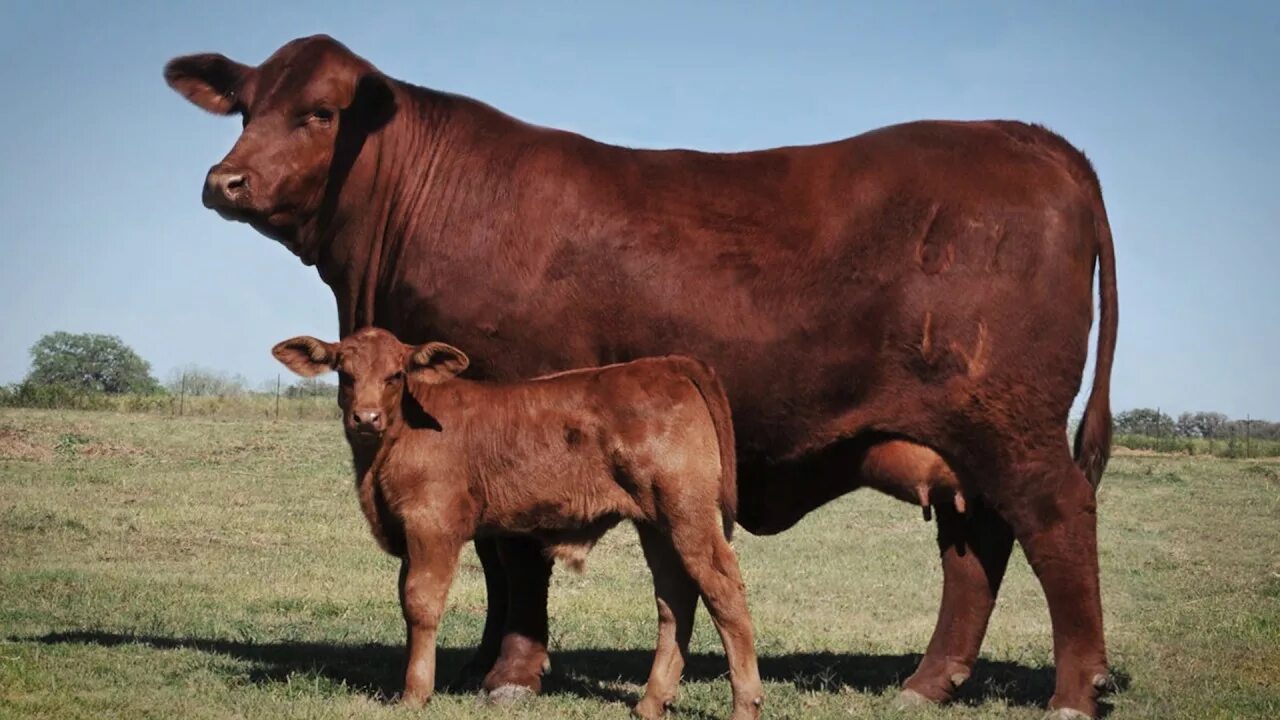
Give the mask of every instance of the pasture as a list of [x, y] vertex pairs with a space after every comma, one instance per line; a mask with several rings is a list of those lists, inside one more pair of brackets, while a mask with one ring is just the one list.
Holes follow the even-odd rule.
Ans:
[[[588, 561], [585, 576], [556, 570], [551, 595], [553, 669], [543, 697], [513, 708], [482, 708], [473, 691], [441, 691], [420, 715], [387, 703], [400, 684], [404, 631], [395, 595], [397, 561], [380, 553], [367, 531], [352, 490], [349, 455], [337, 422], [0, 409], [0, 717], [522, 718], [625, 718], [647, 674], [656, 630], [650, 580], [633, 531], [624, 527], [607, 536]], [[1280, 462], [1129, 453], [1113, 459], [1100, 491], [1100, 549], [1109, 652], [1122, 687], [1105, 700], [1109, 718], [1280, 717]], [[784, 535], [756, 538], [740, 530], [735, 543], [745, 573], [767, 694], [766, 718], [890, 717], [900, 681], [911, 673], [930, 636], [942, 586], [931, 524], [923, 523], [919, 509], [864, 490], [830, 504]], [[1039, 718], [1052, 689], [1051, 642], [1044, 596], [1016, 550], [979, 665], [953, 706], [911, 713], [919, 718]], [[441, 679], [450, 680], [478, 640], [484, 616], [483, 578], [473, 550], [466, 549], [441, 632]], [[720, 643], [702, 608], [676, 717], [703, 718], [727, 715], [729, 693]]]

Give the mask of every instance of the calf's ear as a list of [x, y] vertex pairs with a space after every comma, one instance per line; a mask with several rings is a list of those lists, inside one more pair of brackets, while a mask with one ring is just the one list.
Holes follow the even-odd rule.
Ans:
[[308, 336], [300, 336], [279, 343], [273, 347], [272, 353], [275, 358], [296, 374], [306, 377], [311, 377], [325, 373], [335, 369], [337, 358], [337, 346]]
[[175, 58], [167, 63], [164, 70], [164, 76], [168, 85], [195, 105], [211, 113], [226, 115], [236, 111], [239, 106], [239, 94], [245, 80], [253, 70], [220, 54], [207, 53], [190, 55]]
[[447, 344], [439, 342], [430, 342], [415, 348], [409, 355], [406, 362], [406, 369], [411, 379], [418, 382], [429, 384], [436, 384], [446, 382], [464, 371], [469, 365], [469, 359], [463, 352]]

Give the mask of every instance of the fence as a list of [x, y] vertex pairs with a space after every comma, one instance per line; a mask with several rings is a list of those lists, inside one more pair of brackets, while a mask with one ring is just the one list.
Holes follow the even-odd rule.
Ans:
[[[58, 386], [0, 386], [0, 407], [18, 407], [107, 411], [161, 415], [239, 419], [306, 420], [336, 420], [342, 417], [334, 394], [300, 395], [287, 391], [278, 376], [270, 392], [240, 392], [231, 394], [194, 396], [187, 394], [185, 380], [181, 383], [178, 394], [166, 393], [150, 395], [111, 395], [81, 392]], [[1177, 434], [1169, 422], [1155, 422], [1143, 432], [1117, 433], [1113, 442], [1115, 446], [1132, 450], [1236, 458], [1280, 458], [1280, 439], [1256, 436], [1255, 427], [1270, 429], [1276, 424], [1250, 418], [1231, 422], [1219, 431], [1202, 437], [1187, 437]]]
[[1222, 414], [1213, 412], [1183, 413], [1177, 420], [1156, 408], [1140, 408], [1115, 415], [1116, 429], [1114, 445], [1135, 450], [1235, 458], [1257, 458], [1280, 457], [1280, 424], [1254, 418], [1248, 414], [1245, 419], [1233, 420]]
[[291, 395], [277, 378], [273, 392], [255, 392], [247, 391], [221, 395], [188, 395], [184, 379], [177, 393], [111, 395], [73, 390], [65, 387], [19, 385], [0, 389], [0, 406], [51, 409], [65, 409], [198, 417], [218, 417], [232, 419], [327, 420], [339, 419], [341, 414], [334, 395]]

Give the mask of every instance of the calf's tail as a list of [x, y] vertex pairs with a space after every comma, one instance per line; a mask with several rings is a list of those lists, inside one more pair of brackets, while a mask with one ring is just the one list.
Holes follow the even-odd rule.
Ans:
[[725, 539], [732, 539], [737, 513], [737, 493], [736, 452], [731, 410], [726, 394], [715, 372], [703, 362], [689, 357], [688, 362], [684, 363], [686, 375], [701, 395], [710, 415], [717, 438], [720, 462], [719, 502]]

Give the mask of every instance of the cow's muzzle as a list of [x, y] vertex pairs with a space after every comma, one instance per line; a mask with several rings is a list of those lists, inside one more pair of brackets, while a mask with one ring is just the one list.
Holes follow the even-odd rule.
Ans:
[[244, 208], [250, 195], [250, 179], [247, 173], [219, 164], [210, 169], [203, 190], [203, 204], [208, 208], [218, 210], [238, 210]]

